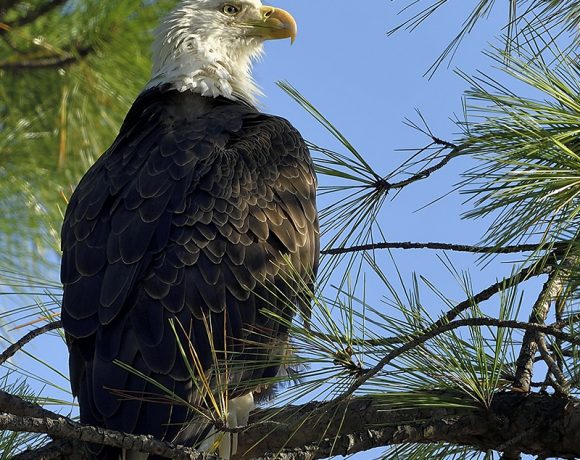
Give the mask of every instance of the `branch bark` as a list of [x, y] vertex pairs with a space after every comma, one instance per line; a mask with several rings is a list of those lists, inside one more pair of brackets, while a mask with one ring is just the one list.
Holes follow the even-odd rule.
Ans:
[[[527, 330], [524, 336], [519, 356], [516, 365], [516, 373], [513, 388], [519, 391], [525, 392], [529, 392], [533, 374], [534, 358], [538, 350], [538, 346], [536, 342], [537, 331], [531, 330]], [[529, 319], [529, 323], [540, 324], [544, 324], [547, 318], [551, 303], [556, 299], [558, 295], [562, 292], [564, 280], [566, 277], [564, 269], [560, 268], [551, 274], [549, 278], [544, 285], [534, 305]]]
[[239, 437], [240, 443], [236, 460], [254, 458], [270, 459], [278, 452], [277, 459], [295, 460], [324, 458], [333, 455], [349, 455], [372, 448], [405, 443], [428, 443], [443, 442], [470, 446], [479, 450], [485, 450], [502, 448], [530, 454], [570, 459], [580, 457], [580, 400], [544, 395], [526, 395], [515, 393], [502, 393], [495, 396], [489, 410], [477, 408], [413, 408], [406, 410], [391, 410], [382, 403], [380, 398], [362, 397], [349, 399], [336, 406], [331, 403], [310, 403], [305, 405], [260, 411], [251, 417], [250, 423], [267, 419], [274, 424], [254, 426]]
[[535, 244], [527, 244], [508, 246], [503, 247], [464, 245], [435, 242], [420, 243], [416, 242], [383, 242], [378, 243], [339, 248], [332, 248], [321, 251], [322, 254], [329, 255], [337, 255], [358, 252], [386, 249], [401, 249], [405, 250], [418, 249], [443, 250], [472, 253], [477, 254], [508, 254], [526, 252], [532, 252], [540, 250], [564, 250], [570, 246], [566, 243], [559, 243], [548, 247], [542, 248]]
[[[495, 450], [533, 454], [544, 458], [553, 457], [572, 459], [580, 457], [580, 400], [540, 394], [500, 393], [495, 396], [488, 410], [477, 407], [447, 408], [428, 407], [403, 409], [392, 409], [384, 404], [379, 397], [357, 397], [348, 399], [338, 404], [313, 402], [298, 406], [289, 406], [256, 411], [251, 417], [248, 428], [239, 435], [238, 453], [232, 460], [253, 459], [312, 460], [338, 455], [349, 455], [374, 448], [410, 443], [434, 443], [441, 442], [469, 446], [477, 450]], [[44, 420], [25, 418], [18, 420], [0, 416], [0, 427], [19, 428], [29, 431], [31, 425], [43, 431], [48, 430], [53, 435], [94, 441], [99, 438], [108, 445], [123, 447], [139, 447], [135, 439], [144, 438], [112, 432], [114, 436], [108, 436], [106, 430], [92, 427], [84, 427], [65, 420]], [[53, 455], [62, 448], [62, 458], [85, 459], [78, 455], [78, 443], [66, 441], [55, 441], [40, 449], [21, 454], [17, 460], [37, 459], [40, 453], [47, 452]], [[187, 451], [156, 450], [169, 458], [198, 459], [214, 459], [214, 456]]]
[[460, 155], [461, 155], [466, 146], [464, 145], [454, 145], [443, 141], [437, 138], [433, 138], [433, 143], [442, 145], [446, 148], [450, 148], [452, 149], [441, 161], [434, 165], [418, 172], [409, 178], [395, 183], [387, 182], [389, 181], [383, 179], [376, 184], [378, 189], [379, 188], [386, 191], [402, 189], [416, 182], [427, 179], [435, 172], [446, 166], [451, 160]]
[[201, 460], [210, 459], [215, 460], [216, 456], [199, 453], [193, 449], [157, 440], [151, 436], [142, 436], [132, 435], [96, 427], [82, 425], [64, 417], [52, 418], [25, 417], [4, 413], [0, 417], [0, 429], [18, 432], [41, 433], [59, 439], [70, 439], [99, 444], [130, 450], [134, 450], [145, 453], [160, 455], [171, 459], [184, 460]]
[[33, 330], [27, 334], [15, 343], [6, 349], [0, 356], [0, 365], [4, 364], [5, 362], [13, 356], [28, 343], [37, 337], [43, 334], [57, 329], [61, 327], [62, 325], [61, 321], [55, 321]]
[[64, 460], [89, 460], [81, 443], [68, 440], [60, 440], [56, 441], [53, 441], [37, 449], [29, 449], [12, 457], [11, 460]]

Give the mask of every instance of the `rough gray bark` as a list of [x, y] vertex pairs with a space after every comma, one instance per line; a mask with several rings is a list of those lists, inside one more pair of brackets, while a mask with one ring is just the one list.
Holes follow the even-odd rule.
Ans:
[[[409, 443], [427, 443], [444, 442], [461, 445], [467, 445], [479, 450], [493, 450], [528, 453], [544, 458], [554, 457], [572, 459], [580, 457], [580, 400], [540, 394], [503, 393], [496, 395], [489, 409], [476, 408], [388, 410], [379, 397], [356, 397], [340, 403], [310, 403], [303, 405], [257, 411], [252, 417], [248, 429], [239, 434], [239, 451], [234, 460], [264, 459], [311, 460], [337, 455], [347, 455], [377, 447]], [[95, 440], [110, 445], [139, 448], [140, 441], [151, 452], [152, 444], [146, 438], [109, 432], [103, 437], [104, 430], [79, 426], [71, 422], [23, 418], [23, 425], [16, 426], [13, 419], [0, 415], [0, 428], [30, 431], [34, 421], [35, 430], [46, 432], [47, 426], [51, 426], [49, 433], [56, 438]], [[215, 458], [202, 454], [187, 455], [187, 451], [179, 449], [181, 453], [174, 452], [172, 458]], [[18, 459], [40, 458], [33, 452], [28, 452]], [[65, 454], [62, 458], [71, 458]]]
[[[517, 368], [513, 386], [514, 389], [524, 392], [530, 391], [533, 376], [534, 358], [539, 349], [536, 340], [538, 332], [531, 330], [527, 330], [524, 336], [519, 356], [516, 364]], [[529, 323], [534, 324], [544, 324], [547, 318], [552, 303], [562, 291], [565, 277], [564, 270], [560, 269], [551, 274], [534, 305], [529, 319]]]
[[[81, 425], [65, 417], [51, 418], [22, 417], [4, 413], [0, 415], [0, 428], [16, 432], [22, 432], [43, 433], [58, 439], [73, 439], [131, 450], [164, 456], [168, 458], [180, 460], [192, 460], [215, 459], [215, 457], [199, 454], [191, 449], [156, 440], [150, 436], [136, 436], [95, 427]], [[39, 458], [37, 456], [28, 458]]]
[[262, 458], [272, 458], [268, 453], [283, 452], [282, 459], [294, 460], [323, 458], [333, 455], [347, 455], [377, 447], [406, 443], [425, 443], [444, 442], [471, 446], [476, 449], [516, 451], [545, 457], [580, 458], [580, 400], [533, 394], [504, 393], [496, 395], [489, 410], [475, 409], [443, 409], [429, 408], [405, 410], [387, 410], [380, 402], [380, 398], [362, 397], [343, 402], [336, 406], [331, 403], [312, 403], [301, 406], [285, 408], [281, 411], [272, 409], [255, 414], [250, 422], [267, 419], [271, 423], [255, 426], [240, 436], [241, 445], [237, 459]]

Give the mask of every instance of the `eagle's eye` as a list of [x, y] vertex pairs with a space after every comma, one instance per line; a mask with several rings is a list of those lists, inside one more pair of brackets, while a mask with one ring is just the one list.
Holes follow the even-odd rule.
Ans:
[[223, 13], [227, 15], [232, 16], [236, 15], [240, 10], [240, 8], [234, 5], [230, 4], [225, 4], [222, 9]]

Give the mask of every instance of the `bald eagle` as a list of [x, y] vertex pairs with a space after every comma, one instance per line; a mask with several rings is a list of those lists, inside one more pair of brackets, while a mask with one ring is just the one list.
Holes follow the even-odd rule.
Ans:
[[[261, 55], [265, 39], [296, 38], [296, 24], [290, 13], [252, 0], [184, 0], [160, 23], [153, 48], [153, 77], [131, 107], [114, 143], [85, 174], [69, 201], [62, 230], [62, 282], [64, 286], [62, 318], [70, 353], [71, 389], [79, 401], [81, 422], [129, 433], [154, 435], [158, 439], [218, 452], [224, 459], [236, 452], [236, 436], [219, 432], [216, 419], [231, 427], [243, 425], [266, 383], [281, 372], [288, 341], [288, 325], [296, 309], [309, 310], [308, 292], [318, 267], [319, 235], [315, 198], [316, 180], [311, 157], [300, 134], [284, 119], [259, 112], [255, 104], [260, 92], [251, 75], [252, 62]], [[100, 459], [144, 458], [148, 456], [89, 444], [89, 456]]]

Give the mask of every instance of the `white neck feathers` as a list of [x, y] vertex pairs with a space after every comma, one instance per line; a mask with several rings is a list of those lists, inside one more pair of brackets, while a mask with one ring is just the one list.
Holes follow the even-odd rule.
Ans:
[[194, 29], [194, 24], [203, 24], [204, 11], [194, 10], [185, 4], [170, 13], [157, 30], [153, 48], [153, 67], [152, 76], [146, 88], [167, 84], [182, 92], [190, 90], [205, 96], [212, 97], [222, 96], [234, 100], [243, 100], [256, 106], [256, 98], [262, 94], [251, 75], [252, 61], [262, 55], [262, 45], [252, 39], [236, 38], [236, 46], [232, 46], [231, 41], [221, 38], [228, 35], [216, 28], [210, 30], [199, 27]]

